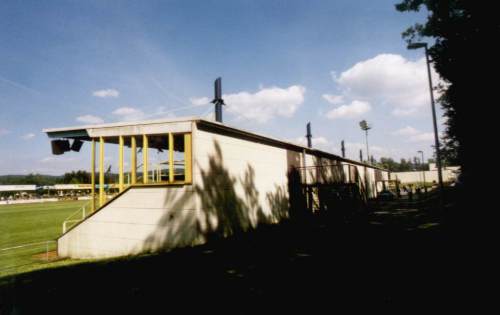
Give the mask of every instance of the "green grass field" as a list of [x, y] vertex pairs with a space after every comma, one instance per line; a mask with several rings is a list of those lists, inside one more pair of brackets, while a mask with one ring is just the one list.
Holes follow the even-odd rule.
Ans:
[[89, 201], [61, 201], [59, 202], [38, 203], [32, 204], [0, 205], [0, 276], [32, 269], [34, 265], [38, 265], [46, 262], [43, 255], [38, 257], [37, 254], [46, 252], [48, 245], [50, 250], [54, 250], [56, 245], [55, 242], [45, 243], [15, 249], [5, 250], [1, 250], [27, 244], [34, 244], [50, 240], [55, 240], [62, 232], [62, 222], [70, 215], [87, 203]]

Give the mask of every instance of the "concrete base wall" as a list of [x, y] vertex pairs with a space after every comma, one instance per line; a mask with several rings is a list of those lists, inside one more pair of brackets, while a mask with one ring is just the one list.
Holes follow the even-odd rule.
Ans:
[[[196, 206], [191, 185], [182, 187], [132, 188], [64, 235], [58, 241], [58, 255], [62, 257], [81, 258], [102, 258], [120, 256], [152, 251], [162, 248], [185, 246], [202, 241], [196, 231]], [[179, 226], [174, 222], [182, 217], [183, 227]]]
[[[425, 182], [430, 183], [434, 182], [437, 183], [438, 181], [438, 170], [432, 170], [423, 172], [422, 171], [402, 172], [395, 172], [390, 174], [393, 179], [398, 179], [402, 184], [423, 182], [425, 177]], [[445, 167], [442, 171], [443, 182], [450, 182], [455, 181], [460, 171], [456, 169], [446, 169]]]

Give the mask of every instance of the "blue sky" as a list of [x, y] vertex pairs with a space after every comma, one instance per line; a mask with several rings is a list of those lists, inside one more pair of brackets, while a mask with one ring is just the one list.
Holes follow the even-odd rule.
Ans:
[[426, 156], [431, 157], [432, 125], [423, 51], [407, 51], [400, 34], [405, 28], [425, 18], [425, 13], [401, 14], [394, 9], [395, 1], [67, 1], [16, 1], [2, 0], [0, 7], [0, 174], [14, 174], [34, 172], [57, 174], [73, 169], [88, 169], [89, 157], [86, 151], [51, 157], [49, 141], [41, 128], [70, 126], [88, 123], [194, 115], [209, 115], [212, 111], [205, 101], [213, 95], [213, 79], [221, 75], [226, 102], [224, 120], [228, 124], [279, 138], [300, 142], [305, 132], [305, 124], [311, 120], [316, 147], [336, 153], [343, 138], [347, 143], [348, 157], [356, 159], [365, 139], [357, 123], [366, 118], [373, 126], [369, 138], [375, 157], [388, 156], [395, 158], [416, 156], [416, 150], [424, 150]]

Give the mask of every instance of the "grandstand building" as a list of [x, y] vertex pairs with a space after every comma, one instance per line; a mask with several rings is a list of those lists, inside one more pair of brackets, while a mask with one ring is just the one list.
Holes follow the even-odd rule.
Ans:
[[[114, 123], [44, 130], [52, 141], [53, 153], [60, 154], [73, 148], [77, 152], [85, 141], [91, 146], [90, 166], [92, 177], [90, 190], [93, 197], [91, 214], [68, 230], [58, 240], [58, 254], [63, 257], [82, 258], [101, 258], [149, 252], [204, 243], [211, 234], [226, 236], [254, 228], [263, 223], [275, 223], [295, 215], [301, 211], [319, 212], [333, 206], [322, 201], [321, 195], [328, 191], [323, 187], [351, 187], [362, 198], [373, 198], [381, 188], [379, 184], [390, 178], [388, 172], [373, 166], [325, 152], [235, 128], [217, 122], [196, 118]], [[110, 146], [118, 147], [118, 195], [110, 200], [106, 200], [104, 156]]]

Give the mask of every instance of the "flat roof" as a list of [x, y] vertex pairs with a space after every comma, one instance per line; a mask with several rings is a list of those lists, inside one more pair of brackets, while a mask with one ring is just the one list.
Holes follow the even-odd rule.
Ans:
[[60, 132], [73, 131], [88, 129], [111, 128], [115, 127], [134, 126], [146, 125], [155, 124], [169, 123], [180, 122], [193, 121], [200, 120], [200, 118], [193, 116], [187, 116], [189, 117], [184, 117], [164, 119], [147, 120], [139, 121], [125, 121], [119, 122], [98, 124], [88, 125], [83, 125], [67, 127], [55, 128], [46, 128], [42, 129], [43, 132], [50, 133]]
[[35, 191], [36, 189], [36, 185], [0, 185], [0, 192], [4, 192], [21, 191]]
[[216, 131], [222, 131], [229, 134], [242, 136], [249, 140], [265, 142], [265, 143], [288, 147], [294, 150], [304, 151], [311, 154], [331, 158], [348, 163], [383, 170], [382, 168], [361, 162], [344, 158], [329, 152], [307, 147], [303, 145], [279, 139], [223, 124], [218, 122], [208, 120], [198, 117], [191, 116], [177, 118], [136, 121], [129, 121], [101, 124], [76, 126], [59, 128], [49, 128], [41, 130], [51, 138], [64, 138], [89, 140], [94, 137], [116, 137], [123, 135], [157, 134], [165, 132], [191, 132], [191, 123], [196, 123], [204, 129]]

